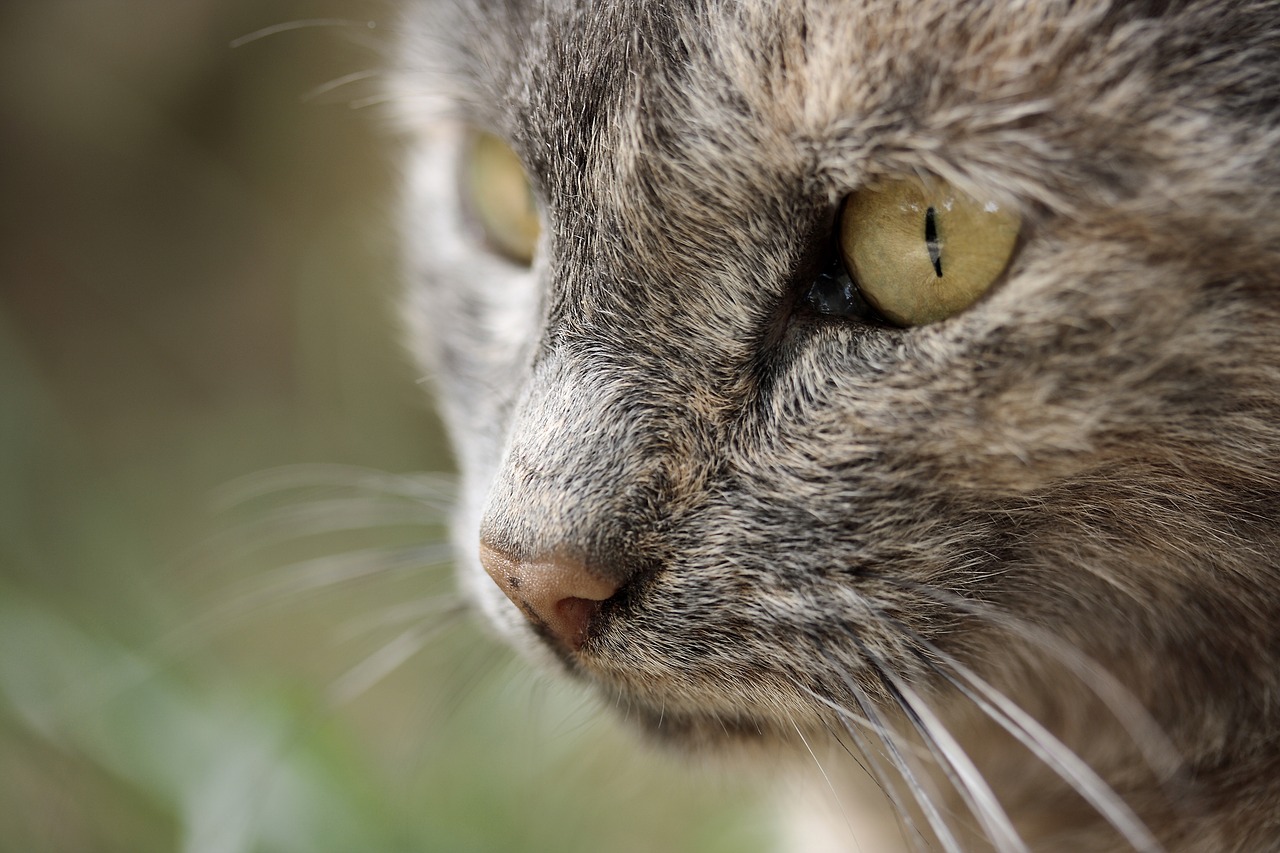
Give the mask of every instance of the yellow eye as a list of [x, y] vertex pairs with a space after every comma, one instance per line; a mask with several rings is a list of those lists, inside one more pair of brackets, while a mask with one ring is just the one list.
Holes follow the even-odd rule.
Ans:
[[541, 227], [539, 215], [530, 182], [518, 157], [503, 141], [489, 133], [475, 132], [465, 153], [463, 185], [469, 207], [479, 223], [487, 240], [494, 249], [515, 263], [527, 266], [532, 263]]
[[845, 264], [864, 298], [887, 320], [905, 327], [941, 321], [967, 308], [986, 292], [1008, 264], [1019, 234], [1021, 217], [993, 202], [971, 198], [938, 178], [926, 181], [903, 179], [863, 189], [847, 198], [841, 215], [839, 241]]

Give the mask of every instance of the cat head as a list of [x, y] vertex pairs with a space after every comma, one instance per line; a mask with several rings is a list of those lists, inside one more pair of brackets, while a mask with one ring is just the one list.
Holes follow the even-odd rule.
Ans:
[[[596, 685], [659, 735], [714, 739], [827, 725], [834, 712], [954, 685], [957, 671], [1010, 681], [1046, 652], [1032, 632], [1103, 663], [1149, 705], [1176, 677], [1213, 691], [1223, 667], [1271, 685], [1279, 668], [1253, 654], [1250, 639], [1276, 609], [1280, 436], [1278, 68], [1274, 3], [769, 2], [684, 4], [547, 2], [409, 6], [397, 98], [411, 137], [405, 233], [413, 274], [405, 305], [412, 344], [435, 381], [460, 460], [466, 495], [456, 526], [464, 587], [510, 641]], [[917, 201], [916, 259], [946, 279], [966, 251], [998, 255], [973, 294], [921, 315], [872, 290], [853, 228], [877, 240], [904, 193]], [[970, 233], [944, 218], [953, 201], [1001, 218]], [[1195, 709], [1176, 696], [1160, 705], [1163, 724]]]

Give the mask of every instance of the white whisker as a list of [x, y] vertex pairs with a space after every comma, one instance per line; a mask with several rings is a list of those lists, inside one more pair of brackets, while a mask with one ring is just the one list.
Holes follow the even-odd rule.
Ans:
[[215, 511], [227, 511], [264, 497], [278, 496], [295, 491], [323, 489], [341, 489], [345, 491], [368, 492], [420, 501], [444, 514], [454, 506], [457, 498], [453, 476], [428, 473], [396, 474], [360, 466], [316, 463], [280, 466], [238, 478], [213, 491], [210, 497]]
[[335, 706], [347, 703], [364, 693], [423, 649], [432, 636], [452, 624], [454, 619], [444, 619], [428, 625], [421, 625], [410, 628], [350, 669], [332, 684], [326, 695], [327, 701]]
[[451, 619], [458, 615], [455, 611], [465, 611], [469, 607], [457, 593], [452, 592], [422, 598], [349, 620], [335, 634], [334, 643], [345, 643], [375, 631], [406, 622], [420, 620]]
[[[877, 757], [869, 740], [851, 722], [867, 729], [883, 741], [887, 737], [896, 736], [877, 727], [868, 720], [816, 692], [797, 684], [796, 686], [812, 698], [835, 712], [842, 727], [853, 740], [854, 744], [871, 766], [867, 767], [855, 756], [851, 756], [877, 784], [893, 806], [895, 819], [899, 822], [903, 837], [917, 849], [921, 849], [923, 838], [907, 809], [901, 792], [886, 769]], [[842, 742], [833, 730], [831, 736], [844, 747]]]
[[236, 616], [271, 603], [295, 602], [305, 595], [374, 576], [389, 576], [404, 572], [416, 572], [431, 567], [445, 564], [453, 558], [451, 548], [442, 542], [397, 549], [374, 548], [324, 556], [292, 563], [248, 580], [242, 585], [248, 588], [211, 612], [223, 617]]
[[1077, 755], [1024, 710], [958, 661], [932, 648], [973, 690], [938, 667], [938, 672], [1066, 782], [1116, 828], [1137, 851], [1160, 853], [1164, 849], [1140, 819], [1103, 779]]
[[844, 805], [837, 792], [835, 787], [827, 773], [794, 719], [790, 721], [794, 730], [817, 767], [840, 810], [842, 818], [856, 846], [860, 849], [854, 829]]
[[447, 564], [452, 558], [451, 548], [444, 544], [429, 544], [399, 549], [375, 548], [296, 562], [244, 580], [227, 591], [226, 596], [189, 622], [173, 630], [155, 644], [155, 653], [172, 660], [178, 659], [256, 614], [274, 609], [297, 606], [315, 596], [338, 587], [376, 577], [391, 579]]
[[[1056, 635], [1013, 614], [998, 610], [988, 603], [971, 600], [960, 595], [920, 584], [899, 582], [902, 587], [982, 619], [994, 627], [1007, 630], [1018, 638], [1033, 644], [1067, 667], [1079, 680], [1080, 684], [1096, 696], [1111, 712], [1128, 734], [1150, 768], [1162, 779], [1169, 779], [1177, 773], [1180, 765], [1179, 752], [1163, 729], [1137, 697], [1105, 667], [1081, 650]], [[895, 620], [891, 620], [900, 629], [906, 628]]]
[[962, 853], [962, 849], [946, 821], [938, 810], [935, 797], [930, 794], [898, 745], [901, 735], [889, 727], [862, 688], [857, 685], [849, 675], [840, 668], [839, 673], [847, 689], [861, 708], [866, 719], [860, 718], [837, 706], [833, 706], [842, 722], [851, 733], [850, 721], [867, 725], [870, 731], [876, 734], [884, 745], [889, 759], [901, 776], [924, 815], [938, 841], [948, 853]]
[[1001, 851], [1028, 851], [1027, 847], [980, 771], [942, 721], [914, 690], [903, 680], [877, 660], [875, 665], [891, 684], [895, 696], [901, 703], [908, 717], [918, 728], [925, 741], [935, 752], [940, 767], [950, 778], [958, 793], [968, 804], [974, 816], [982, 825], [990, 841]]
[[354, 110], [360, 110], [393, 102], [397, 100], [397, 96], [391, 94], [370, 95], [364, 98], [356, 99], [349, 102], [350, 108]]
[[381, 499], [372, 496], [352, 498], [306, 501], [261, 513], [251, 520], [219, 534], [203, 545], [206, 551], [216, 548], [219, 555], [234, 552], [246, 553], [290, 541], [299, 541], [308, 537], [396, 527], [440, 529], [444, 521], [439, 516], [425, 514], [421, 506], [397, 498]]
[[315, 87], [304, 94], [301, 99], [305, 101], [313, 101], [331, 92], [356, 82], [380, 76], [383, 72], [376, 69], [368, 69], [347, 74]]
[[338, 27], [364, 27], [373, 30], [377, 25], [375, 21], [358, 21], [334, 18], [315, 18], [298, 20], [271, 25], [239, 37], [230, 42], [230, 48], [236, 48], [267, 37], [289, 31], [311, 28]]

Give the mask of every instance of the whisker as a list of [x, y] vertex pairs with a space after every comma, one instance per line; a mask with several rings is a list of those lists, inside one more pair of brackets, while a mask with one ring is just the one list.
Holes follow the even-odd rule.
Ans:
[[[569, 741], [581, 739], [585, 734], [599, 729], [601, 722], [601, 716], [595, 712], [594, 698], [581, 692], [575, 692], [575, 702], [568, 712], [560, 715], [550, 726], [549, 738], [554, 741]], [[536, 686], [541, 696], [540, 701], [546, 705], [546, 697], [556, 683], [548, 679], [541, 679], [536, 682]]]
[[[229, 588], [213, 603], [185, 623], [169, 631], [149, 644], [148, 654], [153, 661], [173, 665], [196, 653], [213, 640], [260, 613], [297, 606], [327, 591], [349, 584], [380, 576], [390, 580], [447, 565], [452, 559], [451, 549], [441, 542], [398, 549], [374, 548], [296, 562], [245, 579]], [[436, 611], [444, 622], [454, 621], [455, 611], [464, 612], [469, 608], [456, 594], [438, 592], [429, 597], [432, 605], [420, 600], [413, 603], [423, 609], [423, 616]], [[353, 636], [363, 632], [368, 628], [349, 629]]]
[[326, 694], [326, 701], [333, 706], [347, 704], [368, 690], [423, 649], [433, 636], [451, 626], [463, 611], [459, 609], [450, 612], [447, 617], [426, 625], [419, 625], [408, 629], [354, 666], [333, 682]]
[[423, 619], [451, 619], [470, 608], [458, 593], [451, 591], [400, 604], [365, 616], [353, 618], [344, 623], [335, 635], [335, 643], [345, 643], [377, 630], [409, 621]]
[[257, 610], [284, 603], [295, 604], [308, 595], [377, 575], [388, 576], [408, 571], [415, 572], [434, 566], [445, 565], [452, 557], [452, 550], [447, 544], [439, 543], [397, 549], [373, 548], [299, 561], [268, 572], [262, 577], [249, 578], [240, 585], [244, 591], [234, 593], [219, 605], [206, 612], [193, 626], [210, 626], [220, 622], [239, 620]]
[[935, 664], [931, 667], [1005, 730], [1025, 746], [1087, 801], [1121, 833], [1135, 850], [1147, 853], [1162, 853], [1163, 848], [1141, 820], [1102, 778], [1077, 755], [1023, 709], [957, 660], [930, 645], [926, 648], [942, 658], [961, 678], [963, 682]]
[[441, 518], [424, 514], [421, 506], [394, 498], [359, 497], [341, 499], [308, 501], [255, 514], [254, 518], [215, 534], [200, 544], [197, 553], [215, 553], [223, 556], [223, 562], [234, 562], [260, 550], [287, 542], [298, 542], [313, 537], [398, 527], [440, 530], [444, 526]]
[[[906, 754], [898, 748], [894, 741], [901, 737], [895, 731], [893, 739], [885, 741], [890, 753], [891, 760], [907, 782], [910, 791], [924, 813], [927, 821], [939, 842], [948, 853], [960, 853], [961, 846], [955, 837], [950, 825], [937, 806], [939, 799], [926, 783], [927, 777], [920, 776], [909, 761]], [[889, 732], [887, 725], [867, 696], [863, 695], [864, 709], [874, 724]]]
[[888, 726], [865, 691], [841, 668], [837, 668], [845, 687], [854, 698], [865, 716], [861, 718], [837, 706], [832, 706], [848, 732], [855, 737], [850, 721], [866, 725], [871, 732], [877, 735], [885, 748], [889, 759], [903, 779], [938, 841], [948, 853], [962, 853], [962, 849], [947, 822], [937, 809], [935, 801], [898, 746], [901, 735]]
[[239, 37], [229, 43], [230, 48], [237, 48], [255, 41], [288, 31], [311, 28], [340, 27], [364, 27], [368, 29], [375, 29], [377, 25], [375, 21], [356, 21], [347, 19], [331, 18], [315, 18], [298, 20], [271, 25]]
[[809, 744], [795, 720], [791, 718], [791, 723], [794, 730], [817, 767], [840, 810], [842, 816], [850, 835], [854, 840], [856, 846], [860, 847], [857, 842], [856, 835], [846, 809], [825, 769]]
[[[314, 464], [277, 467], [240, 478], [216, 490], [212, 500], [223, 513], [238, 510], [250, 514], [247, 520], [236, 523], [201, 546], [201, 552], [218, 554], [220, 564], [251, 564], [277, 546], [332, 551], [321, 556], [289, 561], [224, 587], [217, 602], [192, 623], [177, 631], [173, 639], [208, 635], [259, 610], [274, 606], [295, 605], [317, 593], [376, 576], [391, 579], [449, 564], [453, 549], [440, 536], [448, 507], [454, 498], [451, 479], [428, 474], [399, 475], [357, 466]], [[414, 529], [414, 541], [409, 545], [350, 548], [355, 539], [347, 534], [398, 529], [397, 538]], [[424, 529], [431, 538], [423, 540], [417, 530]], [[333, 553], [334, 542], [345, 546]]]
[[[484, 685], [496, 681], [506, 684], [515, 684], [534, 675], [528, 668], [512, 668], [510, 655], [503, 648], [495, 644], [468, 644], [449, 657], [447, 674], [442, 680], [449, 685], [448, 691], [436, 691], [424, 704], [432, 715], [438, 715], [448, 719], [454, 718]], [[463, 626], [467, 620], [458, 619], [456, 625]]]
[[873, 664], [886, 681], [891, 693], [937, 758], [939, 766], [952, 782], [958, 794], [965, 800], [974, 816], [982, 825], [990, 841], [1001, 851], [1028, 851], [1027, 847], [980, 771], [942, 721], [911, 687], [868, 650]]
[[362, 110], [377, 106], [393, 103], [400, 99], [400, 95], [390, 94], [380, 94], [352, 100], [348, 105], [352, 110]]
[[[1104, 666], [1076, 646], [1014, 614], [999, 610], [987, 603], [972, 600], [938, 588], [901, 579], [881, 579], [926, 596], [940, 603], [957, 608], [985, 620], [990, 625], [1007, 630], [1020, 639], [1036, 645], [1064, 665], [1108, 708], [1139, 750], [1150, 769], [1162, 779], [1169, 780], [1179, 773], [1180, 763], [1179, 752], [1164, 730], [1138, 698]], [[900, 630], [911, 631], [904, 625], [883, 614], [877, 615], [894, 623]]]
[[830, 734], [845, 750], [850, 756], [875, 782], [891, 803], [903, 837], [917, 850], [923, 849], [923, 836], [911, 817], [900, 790], [876, 755], [869, 740], [850, 722], [855, 722], [871, 731], [882, 740], [889, 735], [876, 728], [870, 721], [857, 715], [826, 697], [797, 683], [796, 687], [836, 713], [842, 728], [849, 734], [857, 748], [871, 766], [864, 764], [832, 730]]
[[278, 497], [292, 491], [332, 488], [361, 492], [370, 492], [420, 501], [444, 514], [450, 511], [456, 500], [456, 490], [452, 476], [432, 473], [397, 474], [359, 466], [328, 463], [313, 463], [279, 466], [237, 478], [214, 490], [210, 495], [214, 510], [225, 512], [264, 497]]
[[313, 101], [347, 85], [380, 76], [384, 72], [376, 69], [367, 69], [362, 71], [358, 71], [347, 74], [315, 87], [302, 95], [301, 100], [305, 102]]
[[[1121, 833], [1135, 850], [1156, 853], [1164, 849], [1143, 822], [1105, 781], [1074, 752], [1022, 708], [968, 667], [908, 626], [871, 605], [878, 619], [904, 634], [919, 647], [917, 659], [949, 683], [1003, 729], [1025, 746], [1043, 763], [1097, 810], [1107, 821]], [[945, 663], [953, 672], [948, 672], [939, 662]]]

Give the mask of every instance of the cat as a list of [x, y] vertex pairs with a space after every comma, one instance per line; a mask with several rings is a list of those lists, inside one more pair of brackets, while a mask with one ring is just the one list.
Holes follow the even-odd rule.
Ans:
[[408, 130], [404, 231], [410, 278], [403, 309], [411, 347], [434, 381], [464, 479], [455, 528], [463, 590], [496, 630], [533, 659], [592, 685], [654, 739], [680, 751], [747, 752], [767, 777], [789, 756], [820, 750], [837, 809], [802, 796], [795, 807], [797, 849], [1280, 850], [1280, 32], [1280, 2], [767, 0], [668, 2], [561, 0], [408, 1], [392, 85], [398, 118]]

